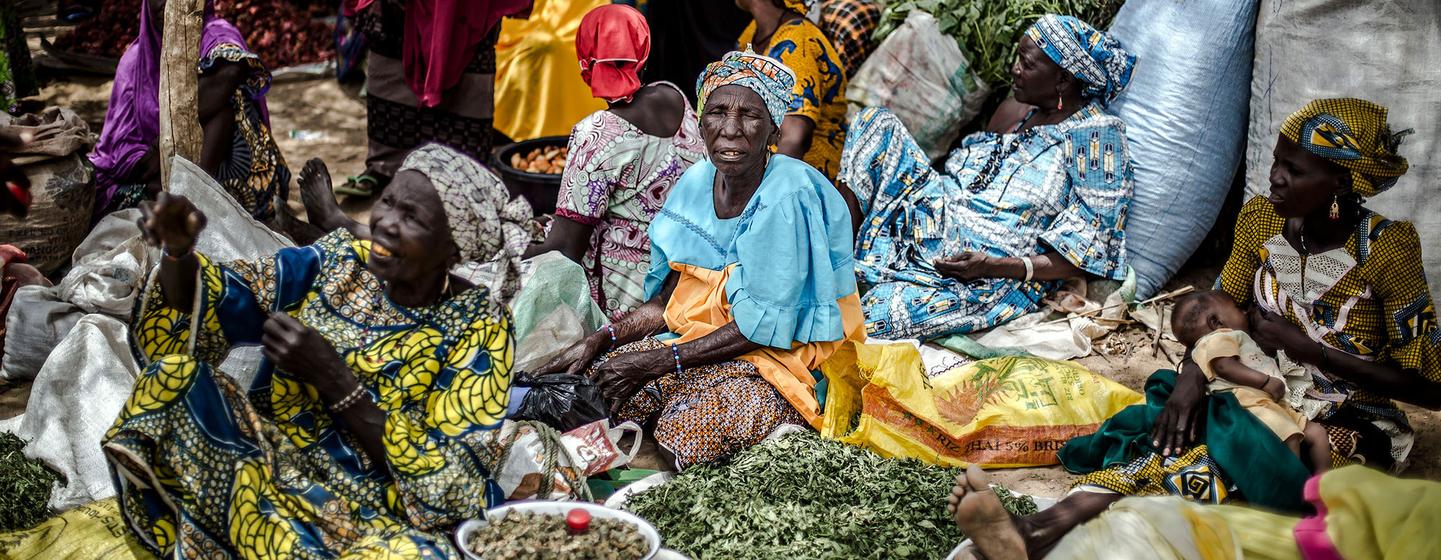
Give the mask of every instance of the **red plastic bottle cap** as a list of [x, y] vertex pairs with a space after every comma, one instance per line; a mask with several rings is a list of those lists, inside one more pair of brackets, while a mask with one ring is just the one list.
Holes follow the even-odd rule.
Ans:
[[589, 512], [580, 508], [570, 510], [566, 517], [567, 528], [571, 534], [578, 534], [586, 532], [589, 528], [592, 518]]

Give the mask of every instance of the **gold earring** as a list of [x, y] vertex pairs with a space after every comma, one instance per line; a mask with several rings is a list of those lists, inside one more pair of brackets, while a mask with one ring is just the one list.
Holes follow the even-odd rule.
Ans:
[[1329, 210], [1329, 219], [1333, 221], [1340, 219], [1339, 195], [1333, 195], [1333, 201]]

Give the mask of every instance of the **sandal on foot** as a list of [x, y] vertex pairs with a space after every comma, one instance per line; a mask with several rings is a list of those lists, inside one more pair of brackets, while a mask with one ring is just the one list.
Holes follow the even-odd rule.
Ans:
[[358, 176], [348, 178], [346, 183], [334, 187], [333, 191], [338, 194], [361, 197], [371, 197], [384, 188], [388, 181], [388, 179], [369, 173], [364, 173]]

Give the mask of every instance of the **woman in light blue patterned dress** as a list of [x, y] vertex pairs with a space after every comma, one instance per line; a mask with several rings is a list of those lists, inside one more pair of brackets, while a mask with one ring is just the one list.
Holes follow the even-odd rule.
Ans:
[[1061, 279], [1084, 274], [1119, 280], [1126, 274], [1124, 227], [1133, 189], [1133, 174], [1122, 122], [1103, 110], [1128, 84], [1136, 60], [1111, 37], [1072, 17], [1047, 15], [1025, 33], [1012, 71], [1014, 96], [998, 109], [987, 130], [966, 137], [946, 162], [943, 173], [932, 169], [929, 160], [895, 115], [878, 108], [865, 109], [852, 120], [838, 179], [854, 191], [866, 216], [857, 235], [856, 257], [858, 278], [869, 288], [862, 299], [869, 337], [930, 339], [989, 328], [1033, 311]]

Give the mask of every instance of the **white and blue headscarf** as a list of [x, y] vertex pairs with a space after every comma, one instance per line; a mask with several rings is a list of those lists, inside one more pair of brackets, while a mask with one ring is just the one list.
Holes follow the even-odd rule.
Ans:
[[1108, 106], [1129, 85], [1136, 62], [1136, 57], [1122, 48], [1119, 42], [1110, 34], [1099, 31], [1075, 17], [1049, 14], [1042, 17], [1026, 31], [1026, 35], [1052, 60], [1085, 84], [1082, 93], [1082, 97], [1099, 99], [1103, 106]]

